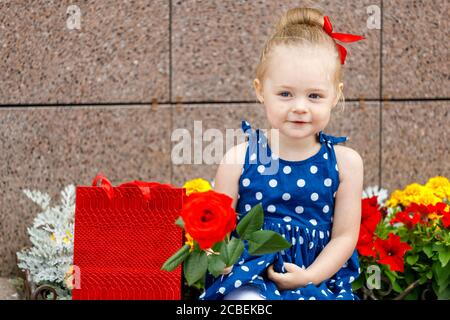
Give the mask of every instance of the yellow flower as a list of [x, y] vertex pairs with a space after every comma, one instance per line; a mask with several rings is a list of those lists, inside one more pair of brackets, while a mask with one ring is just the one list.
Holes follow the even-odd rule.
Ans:
[[191, 252], [194, 248], [193, 238], [187, 233], [186, 232], [185, 236], [187, 240], [185, 243], [186, 244], [190, 246], [190, 250]]
[[51, 241], [55, 241], [56, 240], [54, 234], [52, 233], [50, 237]]
[[68, 238], [69, 237], [65, 237], [64, 236], [63, 241], [67, 244], [70, 242]]
[[390, 199], [388, 200], [387, 205], [391, 207], [398, 206], [396, 205], [400, 204], [405, 207], [409, 206], [412, 203], [427, 205], [434, 205], [442, 200], [434, 194], [432, 190], [427, 187], [421, 185], [417, 183], [409, 184], [404, 190], [395, 190], [392, 194]]
[[66, 231], [66, 233], [67, 237], [72, 238], [73, 236], [70, 231]]
[[435, 213], [430, 213], [429, 215], [428, 213], [428, 218], [432, 220], [437, 220], [441, 218], [442, 216]]
[[450, 199], [450, 182], [446, 177], [440, 176], [435, 176], [437, 177], [430, 178], [426, 184], [425, 183], [425, 187], [429, 188], [434, 194], [442, 200], [445, 198]]
[[208, 181], [201, 178], [197, 178], [189, 181], [184, 184], [182, 187], [186, 189], [186, 193], [188, 196], [192, 193], [197, 192], [205, 192], [212, 189], [211, 185]]

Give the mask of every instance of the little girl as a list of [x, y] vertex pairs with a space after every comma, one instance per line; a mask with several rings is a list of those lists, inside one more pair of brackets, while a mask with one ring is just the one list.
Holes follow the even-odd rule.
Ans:
[[[277, 231], [293, 245], [282, 252], [251, 257], [248, 252], [248, 243], [238, 262], [216, 279], [208, 274], [205, 285], [206, 289], [199, 299], [283, 299], [290, 300], [341, 299], [358, 300], [351, 286], [360, 273], [357, 253], [355, 249], [359, 231], [363, 177], [363, 161], [357, 152], [347, 147], [336, 145], [348, 139], [324, 134], [322, 130], [328, 125], [331, 112], [342, 94], [341, 68], [345, 61], [345, 49], [338, 46], [334, 39], [349, 42], [364, 39], [358, 36], [332, 33], [330, 20], [318, 10], [309, 8], [295, 8], [288, 11], [276, 26], [276, 31], [264, 48], [257, 70], [254, 85], [257, 97], [264, 106], [271, 129], [265, 134], [260, 130], [253, 130], [247, 121], [242, 121], [242, 128], [249, 138], [246, 142], [231, 148], [224, 157], [218, 169], [215, 179], [215, 190], [230, 195], [240, 219], [254, 206], [261, 202], [265, 216], [263, 229]], [[261, 155], [266, 155], [271, 161], [263, 161]], [[279, 139], [273, 138], [276, 129]]]

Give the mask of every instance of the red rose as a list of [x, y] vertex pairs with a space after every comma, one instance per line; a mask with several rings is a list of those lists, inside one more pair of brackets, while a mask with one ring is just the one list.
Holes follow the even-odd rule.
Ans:
[[236, 226], [236, 213], [232, 206], [232, 198], [227, 195], [216, 192], [212, 190], [204, 192], [192, 193], [186, 200], [181, 211], [181, 215], [185, 225], [186, 232], [190, 234], [192, 238], [198, 242], [201, 249], [206, 249], [210, 248], [216, 243], [222, 241], [229, 232], [233, 231]]

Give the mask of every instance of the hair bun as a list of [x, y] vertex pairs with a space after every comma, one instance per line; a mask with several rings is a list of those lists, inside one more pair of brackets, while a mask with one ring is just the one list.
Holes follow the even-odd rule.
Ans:
[[323, 29], [323, 15], [321, 11], [317, 9], [311, 8], [302, 8], [298, 7], [294, 8], [288, 10], [280, 19], [276, 27], [277, 32], [281, 32], [292, 27], [296, 25], [304, 25], [315, 26]]

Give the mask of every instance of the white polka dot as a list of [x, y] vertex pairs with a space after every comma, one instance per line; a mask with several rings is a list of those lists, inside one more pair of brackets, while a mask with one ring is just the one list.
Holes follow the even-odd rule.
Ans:
[[290, 199], [291, 197], [289, 193], [285, 193], [282, 195], [282, 199], [286, 201]]
[[324, 238], [324, 234], [323, 231], [319, 231], [319, 238], [322, 239]]
[[302, 206], [298, 206], [295, 208], [295, 212], [299, 214], [303, 213], [304, 212], [304, 208]]
[[256, 160], [256, 154], [255, 153], [250, 156], [250, 161], [252, 161]]
[[323, 212], [326, 213], [330, 212], [329, 211], [329, 206], [327, 205], [326, 204], [323, 208]]
[[269, 181], [269, 185], [272, 187], [276, 187], [277, 185], [277, 180], [276, 179], [272, 179]]
[[336, 163], [335, 167], [336, 171], [339, 171], [338, 166]]
[[239, 264], [240, 265], [241, 265], [246, 261], [244, 259], [240, 261]]
[[291, 172], [291, 167], [290, 166], [286, 166], [283, 168], [283, 172], [286, 174], [292, 173]]
[[267, 207], [267, 211], [272, 213], [276, 211], [276, 207], [274, 205], [270, 205]]
[[306, 300], [302, 297], [301, 297], [297, 300]]
[[314, 165], [310, 167], [310, 172], [313, 174], [317, 173], [318, 169], [316, 165], [315, 167]]
[[287, 224], [289, 225], [286, 225], [286, 228], [289, 232], [291, 229], [291, 225]]
[[277, 290], [275, 290], [275, 294], [279, 296], [280, 296], [280, 292]]
[[324, 184], [326, 187], [330, 187], [332, 183], [332, 180], [329, 178], [328, 178], [324, 180]]
[[301, 179], [297, 180], [297, 186], [300, 187], [304, 187], [305, 185], [306, 184], [304, 179]]
[[255, 195], [255, 196], [257, 200], [261, 200], [263, 196], [261, 192], [257, 192]]
[[295, 237], [292, 237], [292, 242], [291, 240], [292, 245], [295, 245], [296, 244], [296, 240]]
[[248, 211], [252, 210], [251, 209], [251, 205], [247, 204], [245, 206], [245, 210]]
[[287, 216], [286, 216], [282, 219], [286, 222], [289, 222], [293, 219], [291, 217]]
[[220, 287], [218, 291], [222, 294], [225, 294], [223, 293], [227, 290], [226, 289], [225, 287]]
[[317, 201], [319, 197], [320, 196], [316, 193], [312, 193], [311, 196], [311, 200], [313, 201]]
[[242, 284], [243, 283], [239, 280], [236, 280], [234, 284], [235, 288], [237, 288], [241, 286]]
[[250, 126], [249, 122], [247, 121], [245, 121], [246, 126]]
[[242, 185], [245, 187], [249, 186], [250, 184], [250, 179], [246, 178], [242, 181]]
[[323, 157], [324, 159], [328, 159], [328, 153], [324, 153]]
[[260, 265], [264, 264], [265, 261], [263, 260], [259, 262], [256, 264]]
[[316, 226], [317, 225], [317, 221], [314, 219], [310, 219], [309, 221], [312, 225]]
[[328, 238], [330, 234], [328, 230], [327, 233]]
[[260, 173], [263, 173], [265, 170], [265, 166], [264, 165], [260, 165], [257, 167], [257, 171]]
[[314, 243], [313, 242], [309, 242], [309, 249], [312, 249], [314, 245]]
[[314, 239], [316, 232], [315, 228], [312, 232], [312, 236]]
[[336, 196], [336, 192], [334, 192], [333, 195], [334, 199]]
[[248, 270], [250, 269], [246, 266], [241, 266], [241, 269], [246, 272], [250, 271]]
[[310, 297], [309, 300], [316, 300], [316, 298], [314, 297]]
[[304, 242], [304, 240], [302, 236], [299, 236], [299, 243], [301, 246]]
[[355, 279], [352, 275], [349, 279], [349, 283], [352, 283]]
[[326, 290], [321, 290], [321, 292], [324, 296], [328, 296], [325, 291]]
[[252, 280], [255, 280], [258, 276], [259, 275], [254, 275], [252, 278]]

